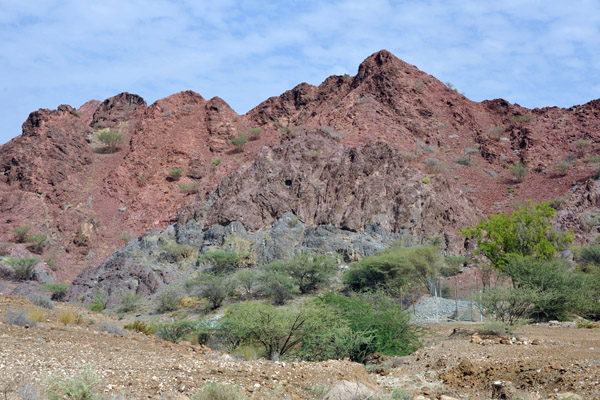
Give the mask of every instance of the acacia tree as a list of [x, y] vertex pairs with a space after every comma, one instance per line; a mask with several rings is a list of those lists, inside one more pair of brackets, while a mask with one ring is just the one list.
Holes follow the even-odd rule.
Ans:
[[557, 212], [547, 203], [535, 204], [531, 201], [528, 206], [523, 206], [513, 211], [510, 216], [505, 212], [491, 216], [474, 227], [468, 227], [462, 231], [463, 236], [477, 239], [478, 249], [476, 253], [485, 255], [491, 262], [494, 267], [504, 270], [511, 255], [515, 255], [548, 261], [552, 260], [557, 250], [563, 250], [567, 244], [573, 241], [573, 231], [561, 232], [552, 228], [551, 222]]

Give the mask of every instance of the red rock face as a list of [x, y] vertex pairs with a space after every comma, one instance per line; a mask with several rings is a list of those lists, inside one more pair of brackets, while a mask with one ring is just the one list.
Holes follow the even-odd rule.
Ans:
[[[244, 115], [237, 115], [221, 98], [207, 100], [192, 91], [180, 92], [148, 106], [141, 97], [126, 92], [102, 102], [92, 101], [75, 110], [68, 106], [33, 112], [23, 126], [23, 134], [0, 147], [0, 242], [12, 241], [11, 228], [31, 224], [33, 233], [48, 235], [50, 244], [42, 257], [55, 259], [60, 279], [73, 279], [81, 269], [98, 264], [133, 236], [162, 229], [176, 221], [179, 209], [187, 204], [181, 218], [199, 215], [210, 193], [221, 183], [212, 214], [204, 216], [212, 222], [242, 219], [253, 230], [269, 224], [285, 210], [293, 210], [309, 223], [330, 223], [358, 231], [381, 213], [391, 229], [410, 229], [454, 236], [462, 223], [470, 223], [478, 215], [506, 210], [515, 202], [548, 200], [569, 194], [574, 182], [585, 181], [597, 172], [585, 158], [597, 153], [600, 130], [600, 100], [567, 109], [551, 108], [529, 110], [500, 99], [475, 103], [384, 50], [365, 59], [355, 76], [331, 76], [317, 87], [304, 83], [278, 97], [272, 97]], [[101, 128], [121, 132], [124, 139], [117, 152], [106, 154], [95, 136]], [[229, 142], [238, 132], [261, 128], [239, 153]], [[515, 182], [509, 166], [522, 161], [529, 170], [521, 183]], [[581, 201], [567, 210], [561, 221], [576, 221], [572, 214], [595, 206]], [[580, 199], [595, 188], [585, 184], [577, 192]], [[183, 169], [180, 179], [173, 179], [168, 171]], [[558, 170], [556, 165], [568, 157], [569, 167]], [[429, 185], [421, 180], [430, 175]]]

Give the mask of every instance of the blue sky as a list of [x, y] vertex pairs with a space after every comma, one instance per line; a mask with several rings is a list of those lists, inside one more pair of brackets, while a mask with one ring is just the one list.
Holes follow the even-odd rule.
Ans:
[[274, 1], [186, 0], [0, 0], [0, 144], [21, 133], [21, 125], [31, 111], [66, 104], [78, 107], [89, 99], [104, 99], [124, 91], [138, 93], [149, 103], [179, 91], [191, 89], [208, 98], [219, 95], [239, 113], [244, 113], [269, 97], [278, 95], [302, 82], [318, 84], [331, 74], [355, 74], [359, 63], [377, 50], [386, 49], [444, 82], [449, 81], [469, 98], [477, 101], [501, 97], [528, 107], [579, 105], [600, 97], [600, 2], [596, 0], [549, 1], [523, 0], [484, 1], [478, 0], [442, 1], [427, 0], [411, 1], [365, 0], [318, 1], [302, 0]]

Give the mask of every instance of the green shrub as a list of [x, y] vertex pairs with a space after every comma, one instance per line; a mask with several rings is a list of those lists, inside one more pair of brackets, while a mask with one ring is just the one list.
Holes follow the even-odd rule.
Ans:
[[263, 346], [265, 350], [265, 356], [270, 359], [275, 359], [284, 355], [301, 342], [306, 332], [307, 323], [311, 314], [300, 310], [293, 310], [254, 301], [232, 305], [226, 311], [221, 321], [220, 328], [224, 333], [230, 337], [230, 342], [238, 344], [250, 344], [257, 343]]
[[211, 165], [214, 167], [219, 166], [221, 164], [221, 160], [220, 158], [216, 158], [212, 160]]
[[137, 320], [132, 323], [128, 324], [127, 323], [124, 327], [125, 329], [134, 331], [142, 333], [149, 336], [155, 334], [156, 332], [155, 328], [149, 325], [142, 321]]
[[26, 240], [26, 242], [30, 243], [28, 247], [28, 249], [32, 252], [36, 254], [42, 254], [44, 250], [46, 241], [47, 240], [47, 236], [43, 235], [30, 235]]
[[221, 274], [203, 273], [195, 280], [186, 282], [186, 287], [197, 287], [198, 289], [197, 297], [204, 298], [209, 302], [211, 310], [219, 308], [232, 290], [235, 286], [230, 277]]
[[264, 266], [263, 265], [264, 270], [260, 278], [261, 283], [260, 292], [264, 296], [272, 298], [275, 305], [283, 305], [286, 300], [292, 299], [300, 292], [293, 278], [287, 273], [280, 270], [286, 267], [280, 267], [280, 263], [274, 263]]
[[39, 307], [42, 307], [48, 309], [54, 309], [55, 306], [53, 302], [48, 297], [42, 296], [30, 296], [29, 299], [32, 303]]
[[95, 374], [89, 366], [80, 371], [77, 375], [65, 378], [61, 378], [53, 377], [48, 380], [47, 385], [47, 395], [50, 400], [62, 400], [66, 399], [71, 400], [90, 400], [103, 399], [102, 395], [95, 393], [98, 388], [99, 381]]
[[487, 130], [488, 136], [494, 140], [499, 141], [502, 136], [504, 135], [505, 131], [505, 127], [503, 126], [494, 126], [496, 127], [492, 127]]
[[598, 327], [598, 323], [596, 322], [590, 321], [583, 319], [581, 319], [576, 322], [576, 324], [577, 328], [584, 329], [593, 329]]
[[179, 184], [179, 188], [182, 193], [187, 194], [197, 193], [199, 188], [200, 188], [200, 183], [196, 182], [192, 182], [194, 183], [184, 184], [185, 183]]
[[119, 296], [120, 306], [118, 310], [119, 312], [124, 313], [132, 312], [138, 309], [141, 300], [141, 296], [133, 292], [129, 291], [123, 291]]
[[238, 136], [230, 140], [231, 143], [236, 147], [236, 151], [238, 152], [242, 152], [243, 150], [244, 145], [248, 142], [248, 133], [246, 132], [238, 132]]
[[18, 243], [25, 243], [28, 237], [28, 234], [31, 229], [31, 226], [27, 225], [26, 226], [22, 226], [13, 228], [12, 231], [15, 237], [15, 241]]
[[108, 297], [99, 291], [96, 291], [94, 295], [94, 299], [92, 303], [89, 304], [85, 307], [89, 310], [93, 312], [101, 313], [105, 310], [108, 303]]
[[512, 117], [511, 118], [511, 125], [515, 127], [529, 122], [533, 120], [533, 115], [529, 114], [525, 114], [527, 115], [516, 115]]
[[247, 255], [232, 251], [213, 250], [206, 253], [200, 256], [199, 259], [200, 262], [210, 264], [215, 273], [220, 273], [229, 272], [241, 266], [241, 262], [247, 257]]
[[561, 176], [565, 176], [572, 166], [572, 164], [563, 161], [555, 165], [556, 171], [557, 169], [557, 174]]
[[235, 275], [235, 279], [240, 287], [242, 288], [243, 294], [247, 297], [251, 297], [254, 293], [254, 289], [259, 281], [259, 274], [257, 271], [249, 269], [239, 269]]
[[471, 158], [469, 156], [465, 155], [457, 158], [455, 161], [457, 164], [465, 166], [471, 166], [472, 162]]
[[175, 181], [180, 179], [183, 173], [183, 168], [176, 168], [169, 171], [168, 174], [169, 179]]
[[587, 139], [579, 139], [575, 141], [574, 140], [573, 144], [577, 151], [579, 157], [583, 157], [585, 154], [589, 149], [591, 147], [592, 141]]
[[528, 287], [513, 288], [509, 287], [495, 287], [484, 293], [480, 301], [481, 305], [494, 319], [511, 325], [521, 319], [525, 318], [539, 298], [540, 294], [539, 290]]
[[423, 182], [421, 183], [428, 184], [429, 184], [431, 180], [430, 177], [426, 176], [427, 177], [423, 177], [421, 181]]
[[[373, 335], [372, 348], [367, 352], [379, 352], [383, 354], [393, 356], [410, 354], [420, 347], [419, 330], [409, 324], [409, 315], [402, 310], [402, 306], [393, 299], [380, 292], [352, 297], [346, 297], [330, 293], [323, 297], [322, 302], [331, 307], [342, 317], [348, 321], [348, 325], [353, 333], [362, 333], [362, 340], [366, 339], [369, 334]], [[358, 357], [355, 361], [363, 362]]]
[[207, 383], [197, 395], [193, 397], [193, 400], [250, 400], [238, 387], [230, 385], [223, 385], [215, 383]]
[[51, 299], [57, 301], [61, 301], [67, 294], [69, 289], [69, 285], [64, 283], [48, 283], [41, 285], [41, 289], [48, 292], [52, 293]]
[[579, 257], [582, 262], [589, 263], [596, 265], [600, 265], [600, 246], [588, 246], [580, 248], [580, 257]]
[[123, 136], [121, 133], [109, 131], [104, 131], [97, 134], [97, 139], [104, 145], [107, 152], [111, 153], [116, 151], [123, 140]]
[[11, 244], [9, 243], [0, 242], [0, 257], [9, 255], [10, 251]]
[[186, 260], [190, 261], [196, 258], [197, 252], [197, 248], [189, 245], [183, 244], [173, 243], [169, 243], [162, 246], [171, 262], [176, 261]]
[[75, 315], [73, 312], [64, 310], [59, 312], [58, 319], [65, 326], [75, 320]]
[[194, 331], [196, 325], [191, 321], [181, 320], [181, 321], [161, 323], [156, 326], [156, 336], [163, 340], [169, 341], [173, 343], [177, 343], [181, 340], [187, 335]]
[[426, 158], [423, 162], [424, 165], [425, 163], [427, 173], [431, 174], [435, 174], [440, 173], [443, 169], [444, 167], [440, 160], [430, 157], [431, 158]]
[[100, 331], [116, 335], [121, 336], [125, 335], [121, 328], [111, 323], [107, 322], [102, 322], [99, 328]]
[[510, 171], [512, 175], [516, 178], [517, 182], [521, 182], [524, 176], [527, 174], [528, 170], [524, 165], [522, 162], [520, 162], [510, 165]]
[[313, 291], [326, 282], [334, 273], [337, 264], [335, 258], [325, 255], [318, 255], [307, 253], [296, 253], [292, 259], [273, 263], [262, 267], [265, 270], [272, 270], [290, 276], [298, 287], [301, 293], [305, 294]]
[[34, 275], [35, 267], [41, 261], [37, 258], [29, 257], [23, 257], [19, 258], [9, 258], [5, 260], [5, 263], [13, 268], [15, 278], [18, 280], [28, 280], [32, 279]]
[[488, 321], [483, 324], [482, 329], [480, 333], [485, 335], [489, 335], [504, 336], [511, 334], [514, 328], [513, 326], [503, 322], [499, 321]]
[[181, 295], [178, 289], [172, 288], [167, 288], [157, 296], [157, 301], [158, 305], [157, 310], [159, 313], [163, 313], [177, 310], [179, 305], [179, 300]]
[[259, 139], [262, 131], [262, 128], [253, 128], [249, 130], [249, 135], [248, 139], [251, 141], [254, 141]]

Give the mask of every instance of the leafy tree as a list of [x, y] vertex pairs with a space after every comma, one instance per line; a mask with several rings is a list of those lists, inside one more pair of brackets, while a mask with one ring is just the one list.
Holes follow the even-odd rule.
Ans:
[[347, 271], [343, 277], [344, 283], [353, 290], [358, 291], [383, 289], [391, 293], [403, 287], [409, 286], [417, 282], [430, 291], [430, 278], [438, 278], [441, 269], [445, 267], [445, 262], [436, 245], [409, 247], [393, 246], [372, 256], [366, 257]]
[[187, 282], [185, 286], [192, 287], [197, 287], [198, 291], [197, 295], [201, 298], [207, 299], [210, 304], [212, 310], [219, 308], [227, 297], [235, 288], [235, 283], [233, 279], [223, 274], [203, 273], [195, 280]]
[[296, 283], [301, 293], [305, 294], [314, 291], [320, 285], [327, 281], [333, 275], [337, 264], [335, 258], [327, 255], [319, 255], [307, 253], [296, 253], [292, 259], [273, 263], [268, 266], [262, 267], [268, 269], [272, 269], [290, 276]]
[[249, 269], [241, 269], [236, 272], [235, 277], [236, 280], [241, 287], [245, 296], [250, 297], [253, 295], [253, 291], [255, 287], [259, 281], [259, 274], [257, 271]]
[[285, 268], [286, 264], [282, 262], [275, 262], [262, 267], [264, 270], [260, 278], [261, 282], [260, 293], [265, 296], [273, 298], [273, 303], [277, 305], [283, 305], [286, 300], [291, 299], [300, 292], [293, 278], [283, 270]]
[[230, 271], [235, 269], [239, 267], [242, 260], [243, 260], [248, 256], [236, 252], [228, 251], [216, 250], [207, 252], [199, 257], [199, 261], [201, 262], [210, 264], [216, 273], [221, 273]]
[[107, 152], [111, 153], [116, 151], [123, 140], [123, 136], [121, 133], [109, 131], [104, 131], [97, 134], [97, 139], [104, 145]]
[[557, 250], [563, 250], [567, 243], [571, 243], [573, 239], [572, 232], [558, 232], [552, 228], [551, 223], [556, 211], [546, 203], [540, 203], [535, 206], [531, 201], [528, 207], [522, 206], [514, 211], [509, 217], [505, 212], [491, 216], [474, 227], [465, 228], [462, 232], [466, 237], [476, 238], [478, 247], [477, 253], [485, 255], [497, 269], [503, 270], [507, 262], [507, 257], [511, 254], [526, 256], [541, 260], [552, 260]]
[[221, 329], [233, 337], [235, 342], [242, 343], [259, 343], [264, 347], [266, 358], [275, 359], [284, 355], [300, 343], [306, 332], [307, 322], [311, 314], [301, 310], [294, 310], [278, 307], [260, 302], [252, 301], [236, 304], [228, 308], [222, 320]]

